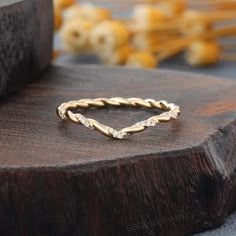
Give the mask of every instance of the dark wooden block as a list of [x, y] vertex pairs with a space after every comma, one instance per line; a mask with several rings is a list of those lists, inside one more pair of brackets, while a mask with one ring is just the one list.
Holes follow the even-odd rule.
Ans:
[[40, 73], [48, 66], [51, 60], [52, 50], [53, 28], [52, 0], [1, 0], [0, 3], [0, 96], [8, 94], [15, 91], [25, 85], [26, 83], [39, 77]]
[[[81, 236], [100, 235], [104, 236], [139, 235], [185, 235], [215, 227], [223, 223], [226, 217], [235, 209], [236, 185], [235, 179], [236, 165], [236, 82], [185, 73], [165, 71], [153, 71], [98, 67], [78, 66], [65, 68], [51, 67], [40, 81], [36, 81], [17, 94], [1, 102], [0, 111], [0, 235], [20, 235], [49, 236], [60, 235]], [[110, 97], [115, 96], [163, 99], [180, 104], [183, 113], [179, 119], [147, 130], [143, 133], [135, 135], [124, 141], [112, 140], [74, 124], [61, 121], [56, 115], [56, 108], [63, 102], [83, 98]], [[149, 117], [154, 111], [124, 108], [111, 108], [107, 109], [92, 109], [85, 112], [88, 117], [93, 117], [116, 128], [120, 128]]]

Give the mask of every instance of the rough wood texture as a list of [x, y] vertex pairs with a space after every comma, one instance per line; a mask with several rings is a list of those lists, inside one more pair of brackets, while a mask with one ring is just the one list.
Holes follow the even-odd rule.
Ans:
[[[112, 68], [78, 66], [65, 68], [52, 67], [40, 81], [36, 81], [17, 94], [1, 102], [0, 111], [0, 235], [37, 236], [52, 236], [56, 235], [85, 236], [96, 235], [100, 236], [147, 235], [185, 235], [220, 225], [231, 211], [235, 209], [236, 185], [235, 179], [236, 163], [236, 82], [195, 75], [175, 72], [135, 70]], [[115, 141], [77, 125], [61, 121], [56, 115], [55, 110], [60, 103], [81, 98], [112, 97], [114, 96], [165, 99], [180, 105], [182, 109], [182, 115], [178, 120], [149, 129], [124, 141]], [[87, 117], [94, 117], [117, 128], [121, 128], [150, 116], [153, 111], [125, 108], [93, 109], [85, 112]]]
[[1, 0], [0, 3], [0, 96], [13, 92], [26, 84], [26, 83], [39, 77], [40, 74], [51, 61], [53, 32], [52, 0]]

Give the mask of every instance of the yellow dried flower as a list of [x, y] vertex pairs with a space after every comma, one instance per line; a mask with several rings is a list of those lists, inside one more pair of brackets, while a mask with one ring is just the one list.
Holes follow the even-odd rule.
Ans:
[[140, 32], [142, 33], [137, 33], [133, 35], [132, 41], [132, 45], [138, 50], [151, 50], [151, 51], [159, 45], [160, 41], [159, 35], [155, 32], [149, 32], [151, 33], [144, 32]]
[[57, 31], [58, 31], [62, 24], [62, 19], [61, 10], [59, 8], [55, 8], [54, 11], [54, 30]]
[[105, 21], [107, 22], [103, 22], [95, 27], [91, 34], [91, 38], [90, 38], [93, 48], [96, 52], [100, 52], [102, 50], [114, 50], [128, 44], [129, 38], [130, 33], [127, 27], [122, 22], [114, 21]]
[[77, 18], [66, 21], [62, 26], [60, 34], [61, 38], [66, 50], [73, 53], [86, 52], [91, 50], [91, 47], [89, 39], [90, 39], [90, 33], [93, 28], [94, 27], [92, 23], [88, 21], [80, 19], [81, 18]]
[[65, 11], [65, 19], [68, 20], [76, 17], [80, 17], [93, 23], [99, 23], [106, 20], [110, 20], [112, 17], [112, 16], [111, 12], [104, 8], [93, 6], [95, 5], [89, 4], [82, 4], [80, 5], [76, 5], [72, 6]]
[[222, 4], [221, 2], [218, 6], [217, 4], [216, 10], [235, 10], [236, 8], [236, 3], [235, 1], [231, 1], [227, 2], [226, 0], [226, 2], [222, 1]]
[[192, 36], [199, 35], [203, 34], [212, 29], [212, 23], [200, 20], [202, 15], [202, 13], [197, 11], [191, 10], [187, 10], [182, 16], [182, 20], [183, 22], [180, 28], [181, 33], [185, 35]]
[[149, 5], [136, 5], [138, 6], [134, 7], [133, 14], [133, 19], [137, 27], [143, 30], [147, 29], [147, 30], [151, 28], [156, 26], [159, 22], [164, 22], [162, 21], [166, 19], [164, 12], [156, 7]]
[[220, 60], [221, 49], [218, 43], [214, 41], [209, 41], [199, 40], [194, 42], [187, 48], [186, 55], [186, 60], [190, 65], [195, 66], [207, 66], [215, 64]]
[[155, 57], [151, 52], [147, 51], [138, 51], [140, 52], [135, 52], [129, 55], [129, 56], [126, 63], [127, 66], [135, 67], [148, 68], [155, 68], [157, 66], [157, 62]]
[[166, 1], [162, 3], [161, 4], [161, 8], [165, 14], [168, 18], [172, 18], [177, 16], [183, 13], [186, 9], [186, 2], [182, 1]]
[[54, 6], [55, 8], [64, 9], [76, 3], [74, 2], [77, 0], [54, 0]]
[[110, 65], [124, 65], [126, 62], [128, 57], [134, 50], [131, 46], [127, 45], [125, 45], [119, 48], [114, 51], [111, 51], [107, 50], [100, 53], [100, 56], [104, 63]]

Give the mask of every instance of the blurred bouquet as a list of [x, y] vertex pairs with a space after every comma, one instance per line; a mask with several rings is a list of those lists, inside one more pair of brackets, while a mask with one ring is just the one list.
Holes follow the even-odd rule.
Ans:
[[[207, 66], [217, 64], [221, 59], [230, 60], [236, 60], [236, 56], [232, 53], [226, 53], [230, 48], [236, 48], [236, 45], [232, 45], [228, 43], [220, 43], [219, 39], [224, 37], [236, 37], [236, 25], [234, 21], [236, 18], [236, 1], [214, 0], [202, 0], [198, 1], [190, 0], [161, 0], [145, 1], [141, 4], [134, 0], [131, 2], [127, 1], [122, 3], [119, 0], [119, 7], [115, 3], [109, 8], [103, 8], [99, 2], [79, 4], [72, 0], [54, 0], [54, 5], [55, 31], [59, 31], [60, 38], [64, 46], [63, 53], [83, 54], [88, 53], [93, 53], [97, 55], [103, 63], [111, 65], [123, 65], [137, 67], [155, 68], [162, 61], [174, 56], [179, 53], [184, 52], [186, 62], [192, 66]], [[131, 11], [130, 18], [122, 18], [114, 17], [114, 13], [122, 11]]]

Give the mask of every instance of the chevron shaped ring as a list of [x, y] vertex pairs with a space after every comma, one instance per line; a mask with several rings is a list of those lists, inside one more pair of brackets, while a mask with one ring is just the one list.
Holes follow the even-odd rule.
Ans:
[[[98, 131], [102, 134], [108, 137], [115, 139], [124, 139], [132, 134], [144, 131], [146, 129], [149, 127], [153, 127], [162, 122], [166, 122], [172, 119], [176, 119], [180, 113], [180, 107], [173, 103], [169, 103], [165, 101], [157, 101], [153, 99], [129, 98], [113, 97], [115, 98], [107, 98], [85, 99], [77, 100], [64, 103], [60, 105], [57, 109], [57, 113], [60, 118], [64, 120], [68, 120], [73, 122], [77, 124], [85, 126], [87, 128]], [[124, 106], [137, 107], [141, 107], [151, 109], [158, 109], [164, 111], [159, 115], [153, 116], [146, 120], [140, 121], [129, 127], [124, 128], [118, 131], [110, 127], [103, 124], [94, 119], [87, 118], [81, 114], [75, 112], [76, 110], [81, 109], [86, 109], [92, 107], [106, 107], [109, 106], [113, 106], [117, 107]]]

